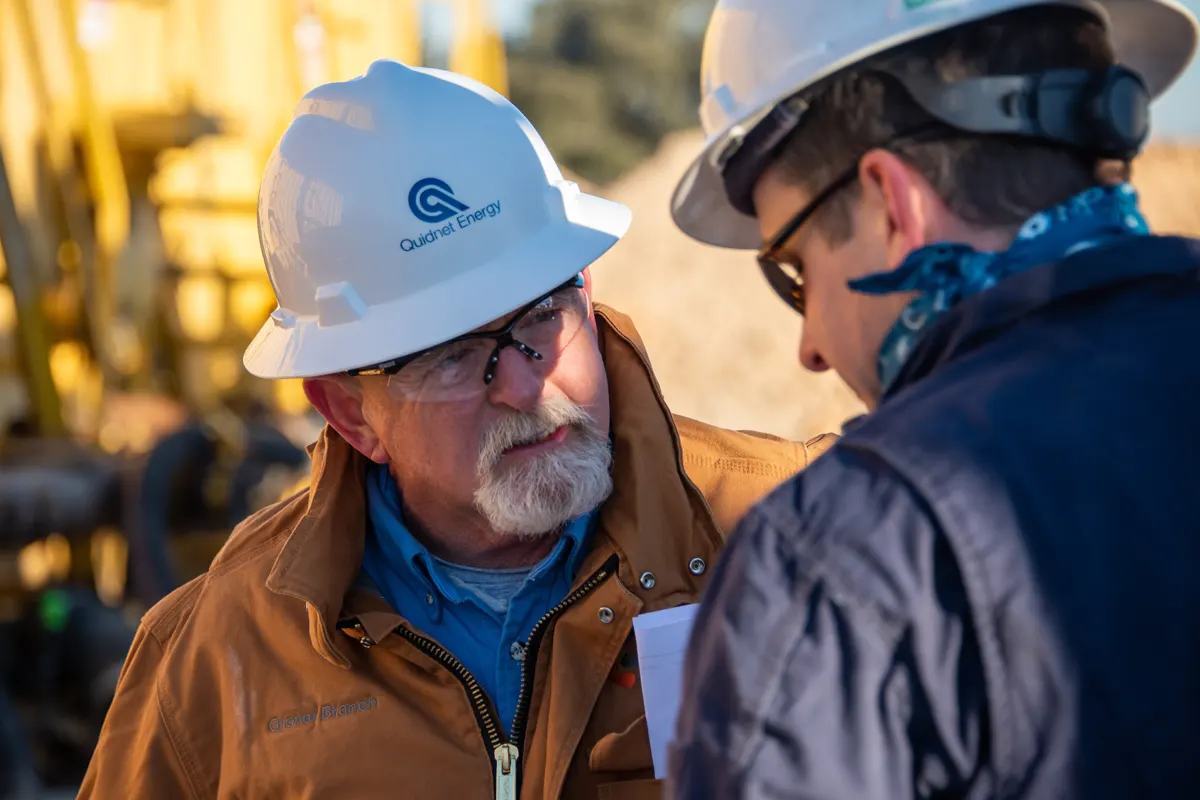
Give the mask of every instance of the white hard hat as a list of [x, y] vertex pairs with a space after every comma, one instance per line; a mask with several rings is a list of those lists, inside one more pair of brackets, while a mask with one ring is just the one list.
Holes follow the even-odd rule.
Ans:
[[356, 79], [319, 86], [305, 95], [268, 162], [259, 195], [258, 220], [261, 249], [278, 305], [244, 353], [244, 365], [254, 375], [266, 378], [310, 377], [365, 367], [419, 351], [498, 319], [570, 279], [613, 246], [627, 231], [632, 215], [624, 205], [584, 194], [563, 176], [536, 130], [510, 102], [482, 84], [456, 74], [380, 60]]
[[1177, 79], [1191, 60], [1197, 45], [1197, 20], [1175, 0], [839, 0], [833, 3], [808, 0], [718, 0], [705, 37], [702, 66], [701, 123], [707, 138], [702, 152], [692, 163], [677, 186], [672, 201], [672, 215], [677, 225], [691, 237], [711, 245], [739, 249], [758, 249], [762, 238], [755, 220], [735, 208], [727, 197], [722, 176], [724, 161], [741, 139], [781, 101], [856, 63], [918, 38], [1022, 7], [1037, 5], [1067, 5], [1092, 10], [1106, 22], [1119, 62], [1140, 74], [1152, 96], [1157, 97]]

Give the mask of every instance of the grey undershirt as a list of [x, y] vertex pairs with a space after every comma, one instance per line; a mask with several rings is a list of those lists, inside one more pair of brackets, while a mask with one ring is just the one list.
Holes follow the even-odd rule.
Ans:
[[481, 569], [457, 565], [435, 557], [438, 566], [455, 585], [478, 598], [483, 604], [500, 616], [506, 615], [512, 598], [516, 595], [534, 568], [533, 566], [510, 569]]

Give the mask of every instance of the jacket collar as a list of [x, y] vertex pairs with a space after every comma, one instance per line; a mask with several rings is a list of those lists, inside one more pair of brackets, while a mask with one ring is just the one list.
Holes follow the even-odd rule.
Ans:
[[[684, 472], [680, 438], [653, 374], [640, 339], [628, 317], [596, 303], [599, 342], [609, 382], [614, 456], [612, 495], [600, 509], [592, 550], [576, 578], [581, 581], [616, 551], [622, 561], [617, 578], [643, 604], [664, 607], [695, 599], [702, 583], [686, 567], [694, 557], [713, 563], [722, 539], [705, 499]], [[347, 614], [359, 617], [371, 639], [378, 641], [404, 620], [375, 604], [369, 614], [350, 614], [345, 601], [361, 571], [366, 529], [366, 460], [327, 425], [310, 451], [312, 466], [307, 512], [286, 538], [265, 584], [271, 591], [305, 601], [309, 616], [309, 632], [314, 648], [333, 663], [348, 668], [349, 662], [334, 643], [334, 625]]]
[[1008, 277], [989, 290], [967, 298], [934, 323], [918, 343], [883, 400], [927, 376], [944, 364], [977, 347], [993, 335], [1021, 319], [1062, 300], [1143, 280], [1157, 278], [1200, 278], [1200, 240], [1157, 236], [1130, 238], [1079, 251], [1062, 259]]

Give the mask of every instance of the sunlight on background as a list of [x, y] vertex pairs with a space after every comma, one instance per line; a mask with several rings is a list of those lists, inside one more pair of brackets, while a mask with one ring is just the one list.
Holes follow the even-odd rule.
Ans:
[[[0, 653], [21, 652], [20, 668], [48, 687], [61, 680], [103, 699], [142, 611], [203, 570], [245, 515], [304, 487], [310, 463], [305, 451], [324, 423], [309, 405], [300, 380], [262, 381], [247, 375], [241, 353], [275, 306], [258, 238], [257, 201], [264, 164], [304, 93], [318, 84], [355, 78], [379, 57], [460, 71], [507, 95], [536, 126], [568, 178], [633, 210], [630, 233], [595, 265], [594, 297], [633, 317], [671, 411], [726, 428], [756, 430], [800, 441], [839, 428], [862, 407], [834, 373], [810, 374], [797, 365], [798, 318], [771, 294], [749, 253], [702, 246], [679, 231], [670, 218], [670, 194], [703, 143], [698, 127], [700, 34], [713, 0], [2, 0], [0, 12], [0, 224], [5, 238], [0, 253]], [[1200, 135], [1200, 66], [1196, 65], [1153, 108], [1154, 142], [1133, 175], [1153, 225], [1162, 232], [1200, 234]], [[65, 715], [42, 693], [27, 697], [33, 744], [49, 783], [70, 789], [88, 759], [98, 720]], [[72, 649], [15, 646], [12, 631], [29, 629], [53, 638], [73, 624]], [[61, 717], [73, 726], [71, 749], [36, 726]], [[16, 691], [0, 681], [0, 792], [3, 796], [5, 693]], [[95, 674], [79, 676], [77, 653], [89, 655]], [[332, 208], [338, 199], [310, 191], [307, 200]]]

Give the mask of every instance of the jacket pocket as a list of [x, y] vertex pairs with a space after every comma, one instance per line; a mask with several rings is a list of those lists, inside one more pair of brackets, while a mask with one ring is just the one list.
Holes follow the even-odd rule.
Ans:
[[598, 800], [660, 800], [665, 790], [665, 781], [656, 779], [646, 779], [602, 784], [597, 786]]
[[643, 713], [623, 731], [606, 735], [598, 740], [589, 755], [589, 767], [593, 773], [608, 773], [653, 770], [646, 717]]
[[653, 779], [653, 767], [646, 718], [643, 713], [623, 731], [606, 735], [598, 741], [589, 754], [589, 768], [599, 779], [609, 779], [596, 786], [599, 800], [659, 800], [663, 795], [665, 781]]

